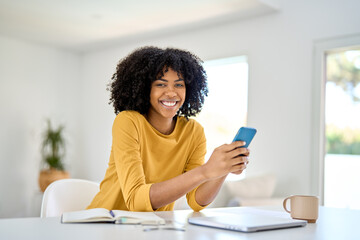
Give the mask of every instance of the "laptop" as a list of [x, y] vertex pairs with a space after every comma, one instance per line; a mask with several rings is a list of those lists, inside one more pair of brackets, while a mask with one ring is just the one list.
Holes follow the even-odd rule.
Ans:
[[209, 227], [242, 232], [253, 232], [286, 228], [299, 227], [306, 226], [307, 221], [302, 220], [298, 220], [284, 217], [274, 216], [267, 214], [263, 214], [246, 212], [244, 213], [237, 213], [231, 214], [225, 213], [222, 215], [213, 216], [191, 217], [187, 220], [191, 224]]

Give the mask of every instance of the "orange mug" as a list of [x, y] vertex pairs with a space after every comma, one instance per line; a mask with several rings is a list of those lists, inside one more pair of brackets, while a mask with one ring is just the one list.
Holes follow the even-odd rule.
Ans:
[[[318, 211], [319, 201], [318, 197], [314, 196], [298, 195], [294, 195], [284, 199], [283, 204], [283, 206], [286, 212], [290, 213], [292, 218], [295, 219], [307, 220], [310, 223], [315, 223], [318, 218]], [[290, 210], [288, 210], [287, 205], [287, 201], [290, 200]]]

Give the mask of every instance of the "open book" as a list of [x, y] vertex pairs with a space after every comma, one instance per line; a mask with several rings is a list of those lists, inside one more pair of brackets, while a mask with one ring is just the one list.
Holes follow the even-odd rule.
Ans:
[[84, 223], [89, 222], [87, 223], [104, 222], [109, 222], [117, 224], [135, 224], [150, 225], [154, 225], [165, 224], [165, 220], [161, 218], [152, 212], [135, 212], [119, 210], [108, 210], [104, 208], [97, 208], [93, 209], [85, 210], [80, 211], [68, 212], [63, 213], [61, 221], [63, 223]]

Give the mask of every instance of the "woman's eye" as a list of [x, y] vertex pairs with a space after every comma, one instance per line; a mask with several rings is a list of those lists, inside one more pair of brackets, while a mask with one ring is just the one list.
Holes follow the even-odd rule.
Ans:
[[165, 84], [159, 83], [157, 84], [156, 85], [156, 86], [161, 87], [165, 86]]
[[176, 84], [176, 87], [184, 87], [184, 84]]

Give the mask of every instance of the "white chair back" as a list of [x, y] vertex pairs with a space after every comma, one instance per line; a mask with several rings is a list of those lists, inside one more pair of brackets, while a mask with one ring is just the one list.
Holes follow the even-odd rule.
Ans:
[[86, 180], [78, 179], [63, 179], [54, 182], [49, 185], [44, 192], [41, 209], [41, 218], [48, 217], [54, 217], [61, 216], [63, 212], [83, 210], [90, 204], [92, 200], [99, 190], [99, 183], [94, 182]]

